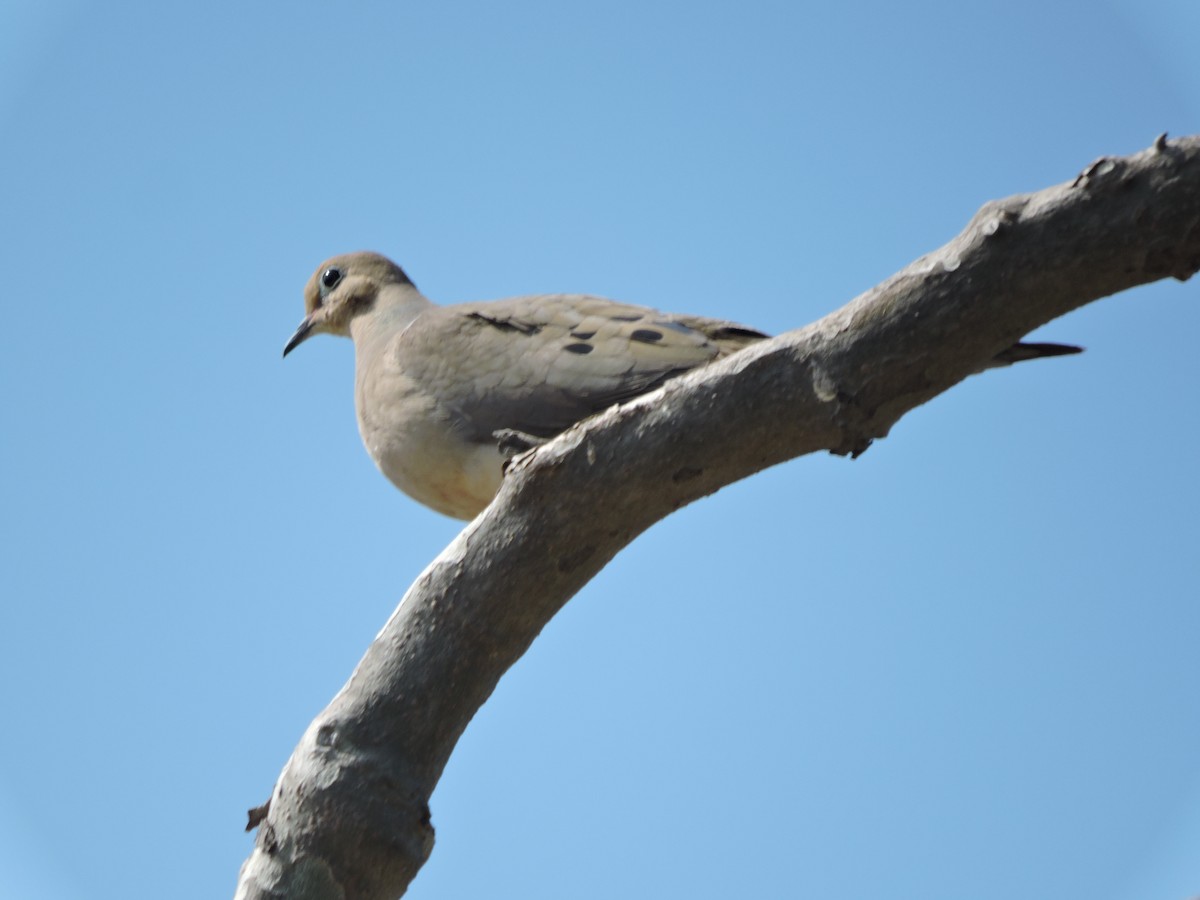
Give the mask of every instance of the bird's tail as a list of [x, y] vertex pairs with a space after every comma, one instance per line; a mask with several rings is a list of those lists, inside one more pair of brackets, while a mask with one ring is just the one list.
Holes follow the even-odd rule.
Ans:
[[993, 359], [989, 367], [1005, 366], [1028, 360], [1050, 357], [1077, 354], [1083, 352], [1083, 348], [1078, 346], [1053, 343], [1017, 343], [998, 354]]

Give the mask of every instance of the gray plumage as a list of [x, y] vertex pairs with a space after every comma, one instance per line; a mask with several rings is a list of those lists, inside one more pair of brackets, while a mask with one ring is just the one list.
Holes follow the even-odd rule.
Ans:
[[[669, 379], [768, 337], [759, 331], [732, 322], [658, 311], [585, 295], [540, 295], [439, 307], [423, 296], [399, 266], [379, 254], [361, 252], [334, 257], [318, 267], [305, 288], [306, 317], [283, 349], [285, 355], [313, 334], [328, 333], [352, 337], [356, 350], [356, 407], [361, 437], [380, 470], [400, 489], [439, 512], [470, 519], [488, 504], [501, 484], [505, 451], [547, 440], [594, 413], [654, 389]], [[997, 364], [1079, 350], [1070, 346], [1018, 344], [997, 358]]]

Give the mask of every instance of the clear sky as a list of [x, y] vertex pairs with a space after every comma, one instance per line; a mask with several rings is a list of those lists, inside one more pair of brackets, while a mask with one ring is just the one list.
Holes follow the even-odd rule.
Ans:
[[[398, 494], [371, 465], [355, 431], [350, 343], [323, 337], [281, 362], [310, 271], [333, 253], [374, 248], [399, 260], [428, 295], [444, 302], [575, 290], [782, 331], [811, 322], [957, 233], [985, 200], [1067, 181], [1097, 156], [1143, 149], [1159, 132], [1200, 132], [1199, 6], [1184, 0], [1011, 0], [973, 3], [605, 2], [75, 4], [10, 0], [0, 8], [0, 257], [5, 284], [0, 455], [0, 896], [33, 900], [230, 896], [252, 839], [242, 832], [246, 809], [262, 802], [307, 723], [337, 691], [408, 585], [460, 527]], [[1196, 284], [1165, 283], [1101, 302], [1047, 326], [1038, 337], [1086, 345], [1086, 354], [978, 376], [909, 416], [860, 460], [810, 456], [762, 474], [678, 513], [632, 544], [551, 624], [469, 727], [431, 802], [439, 842], [411, 898], [823, 898], [1182, 900], [1200, 893], [1200, 491]]]

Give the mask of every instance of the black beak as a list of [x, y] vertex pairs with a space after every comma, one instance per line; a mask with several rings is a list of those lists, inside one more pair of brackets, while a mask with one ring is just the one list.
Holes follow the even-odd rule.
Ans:
[[303, 342], [312, 335], [314, 324], [311, 315], [303, 320], [289, 339], [286, 344], [283, 350], [283, 357], [286, 357], [292, 350]]

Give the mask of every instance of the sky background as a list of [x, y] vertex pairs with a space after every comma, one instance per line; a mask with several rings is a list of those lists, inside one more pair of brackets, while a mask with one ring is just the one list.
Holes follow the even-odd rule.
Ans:
[[[1098, 155], [1137, 152], [1161, 132], [1200, 132], [1199, 5], [1181, 0], [856, 3], [739, 2], [210, 4], [7, 2], [0, 7], [0, 259], [5, 282], [0, 449], [0, 896], [35, 900], [230, 896], [251, 843], [244, 811], [262, 802], [307, 724], [336, 692], [409, 584], [461, 527], [395, 492], [361, 449], [353, 415], [351, 344], [323, 337], [281, 362], [280, 349], [303, 314], [301, 286], [325, 257], [364, 248], [392, 255], [431, 298], [446, 302], [575, 290], [782, 331], [814, 321], [957, 233], [984, 201], [1069, 180]], [[611, 897], [1184, 900], [1200, 893], [1200, 595], [1198, 286], [1166, 282], [1094, 304], [1040, 330], [1039, 338], [1085, 344], [1086, 354], [977, 376], [908, 416], [858, 461], [815, 455], [767, 471], [675, 514], [631, 545], [551, 623], [468, 728], [431, 802], [439, 842], [409, 897], [607, 898]]]

